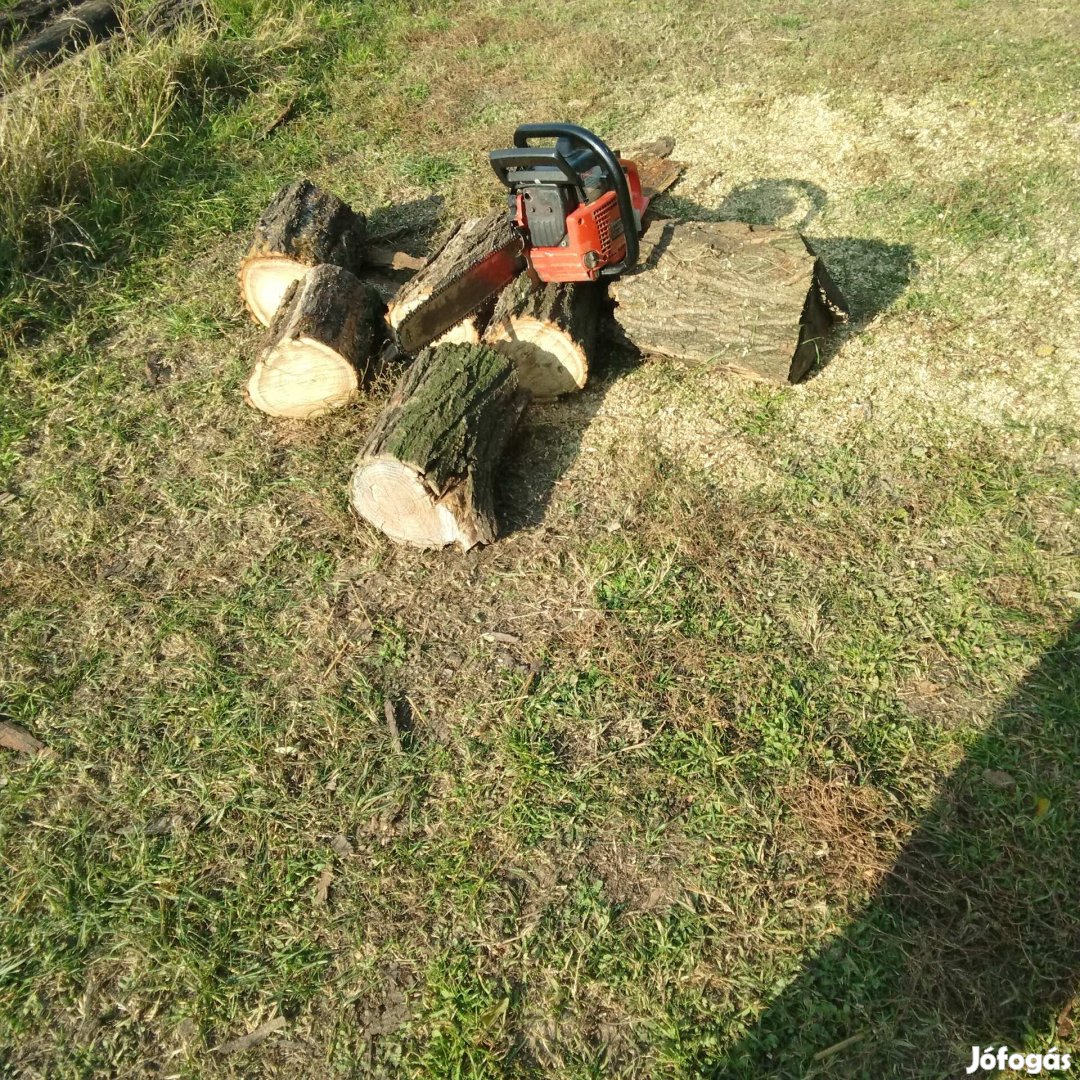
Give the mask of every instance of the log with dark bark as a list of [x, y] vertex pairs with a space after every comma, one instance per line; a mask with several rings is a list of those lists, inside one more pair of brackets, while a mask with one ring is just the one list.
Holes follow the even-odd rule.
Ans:
[[315, 265], [330, 264], [356, 273], [361, 268], [366, 219], [334, 195], [319, 188], [307, 180], [299, 180], [279, 190], [260, 219], [239, 271], [240, 291], [252, 315], [264, 325], [269, 325], [288, 287]]
[[412, 278], [403, 285], [388, 306], [387, 322], [394, 333], [406, 317], [414, 312], [466, 269], [470, 267], [485, 253], [499, 247], [513, 239], [513, 227], [504, 206], [482, 218], [466, 220], [452, 232], [442, 246]]
[[589, 357], [594, 345], [599, 319], [601, 286], [593, 283], [538, 283], [524, 273], [502, 291], [484, 335], [484, 342], [513, 360], [517, 369], [519, 384], [537, 399], [548, 399], [585, 387], [589, 370]]
[[62, 59], [65, 54], [84, 48], [92, 42], [106, 39], [119, 29], [121, 24], [117, 3], [112, 0], [89, 0], [62, 12], [38, 32], [21, 40], [12, 53], [15, 68], [38, 68], [47, 66]]
[[512, 362], [484, 346], [449, 345], [423, 350], [403, 376], [359, 456], [350, 484], [350, 501], [357, 514], [396, 541], [427, 547], [442, 547], [456, 542], [465, 550], [494, 539], [497, 527], [493, 503], [493, 481], [503, 449], [529, 398], [519, 387]]
[[74, 6], [75, 0], [18, 0], [0, 12], [0, 44], [6, 44], [37, 33], [59, 12]]
[[732, 222], [681, 222], [658, 220], [649, 225], [642, 239], [639, 266], [613, 282], [609, 291], [616, 302], [615, 318], [628, 339], [644, 353], [657, 353], [693, 362], [712, 363], [755, 377], [779, 383], [800, 381], [812, 367], [832, 326], [846, 320], [846, 303], [825, 268], [798, 231]]
[[355, 399], [364, 380], [368, 362], [381, 337], [383, 305], [376, 292], [345, 269], [330, 265], [320, 265], [290, 285], [267, 333], [265, 344], [247, 385], [247, 400], [255, 407], [273, 416], [306, 419], [326, 413]]

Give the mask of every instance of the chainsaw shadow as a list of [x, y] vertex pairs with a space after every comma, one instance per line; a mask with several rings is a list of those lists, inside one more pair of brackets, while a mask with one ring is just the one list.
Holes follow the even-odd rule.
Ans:
[[[812, 378], [837, 356], [846, 341], [901, 297], [918, 268], [912, 247], [863, 237], [833, 237], [816, 235], [812, 227], [829, 202], [825, 190], [810, 181], [788, 178], [762, 178], [735, 188], [716, 206], [708, 206], [669, 192], [654, 199], [651, 214], [683, 221], [736, 220], [759, 225], [783, 225], [799, 229], [823, 262], [849, 304], [849, 324], [838, 327], [827, 339], [808, 378]], [[598, 347], [586, 390], [558, 401], [531, 406], [506, 456], [497, 487], [498, 504], [503, 508], [501, 527], [503, 535], [541, 524], [555, 491], [579, 455], [584, 434], [601, 407], [606, 393], [617, 379], [647, 359], [619, 335], [613, 320], [607, 317], [602, 347]]]
[[[973, 1047], [1064, 1053], [1076, 1047], [1080, 1018], [1071, 1014], [1080, 980], [1080, 880], [1075, 868], [1080, 839], [1075, 807], [1080, 781], [1080, 619], [1076, 619], [1025, 678], [941, 789], [931, 812], [907, 842], [870, 901], [838, 937], [826, 944], [766, 1007], [727, 1053], [703, 1052], [695, 1075], [720, 1078], [963, 1077], [971, 1071]], [[706, 1045], [701, 1028], [694, 1024], [698, 1045]], [[713, 1032], [722, 1041], [722, 1023]]]

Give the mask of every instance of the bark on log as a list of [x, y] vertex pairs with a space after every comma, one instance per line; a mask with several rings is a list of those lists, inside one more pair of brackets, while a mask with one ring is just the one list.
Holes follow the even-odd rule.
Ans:
[[583, 388], [588, 378], [589, 357], [594, 345], [599, 319], [601, 286], [593, 283], [569, 284], [537, 284], [524, 273], [500, 293], [483, 342], [512, 359], [517, 369], [519, 384], [537, 399], [548, 399]]
[[658, 220], [649, 225], [642, 239], [639, 267], [611, 283], [610, 293], [617, 303], [614, 316], [630, 341], [643, 352], [658, 353], [693, 362], [712, 362], [754, 377], [782, 383], [799, 381], [813, 366], [823, 340], [835, 323], [847, 320], [846, 303], [821, 262], [798, 231], [732, 222], [701, 223]]
[[520, 388], [510, 360], [483, 346], [450, 345], [423, 350], [402, 378], [359, 456], [350, 484], [350, 499], [355, 512], [394, 540], [428, 548], [457, 543], [465, 550], [496, 538], [496, 521], [493, 504], [493, 481], [503, 449], [529, 398]]
[[674, 137], [667, 136], [646, 144], [638, 144], [621, 155], [635, 162], [638, 168], [643, 194], [650, 200], [669, 189], [681, 176], [685, 168], [685, 163], [669, 159], [675, 145]]
[[302, 179], [280, 189], [260, 219], [239, 271], [240, 289], [246, 304], [255, 318], [265, 326], [270, 324], [288, 287], [314, 265], [331, 264], [355, 273], [360, 270], [365, 232], [365, 219], [337, 197]]
[[89, 0], [64, 12], [33, 36], [23, 39], [14, 50], [13, 59], [16, 69], [27, 67], [40, 68], [62, 59], [64, 54], [81, 49], [95, 41], [106, 39], [119, 29], [121, 24], [117, 6], [112, 0]]
[[465, 220], [449, 237], [443, 245], [411, 279], [404, 284], [388, 306], [387, 321], [394, 334], [406, 316], [412, 313], [485, 253], [509, 241], [513, 235], [513, 227], [504, 207], [481, 218]]
[[305, 419], [320, 415], [351, 402], [357, 395], [377, 341], [376, 328], [381, 329], [382, 304], [376, 292], [347, 271], [332, 265], [319, 265], [290, 286], [267, 333], [264, 346], [247, 385], [248, 403], [272, 416]]
[[6, 44], [35, 33], [43, 28], [57, 13], [73, 6], [76, 0], [19, 0], [0, 13], [0, 44]]

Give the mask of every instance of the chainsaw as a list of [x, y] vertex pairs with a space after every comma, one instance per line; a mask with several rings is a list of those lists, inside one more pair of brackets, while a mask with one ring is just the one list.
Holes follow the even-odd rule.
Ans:
[[[616, 277], [637, 263], [642, 219], [648, 205], [635, 162], [619, 159], [599, 137], [580, 126], [560, 123], [530, 123], [516, 128], [513, 148], [492, 151], [488, 158], [498, 178], [508, 189], [508, 213], [513, 226], [511, 240], [485, 252], [400, 323], [396, 332], [399, 346], [405, 353], [415, 353], [466, 317], [527, 269], [541, 282], [587, 282]], [[555, 145], [536, 145], [537, 141], [553, 139]]]

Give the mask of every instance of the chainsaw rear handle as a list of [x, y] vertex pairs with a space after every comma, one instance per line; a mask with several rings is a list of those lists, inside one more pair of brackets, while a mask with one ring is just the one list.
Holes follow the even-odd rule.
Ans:
[[496, 151], [491, 155], [492, 165], [501, 181], [509, 186], [506, 170], [510, 168], [525, 168], [540, 164], [554, 165], [584, 194], [581, 178], [558, 148], [538, 148], [530, 146], [530, 140], [547, 138], [562, 139], [591, 150], [609, 177], [616, 195], [626, 244], [625, 256], [621, 262], [603, 268], [599, 273], [604, 277], [615, 276], [636, 265], [639, 253], [638, 230], [631, 195], [626, 176], [616, 156], [600, 138], [581, 126], [567, 123], [522, 123], [515, 131], [514, 144], [518, 151], [528, 152], [523, 158], [512, 157], [514, 151]]

